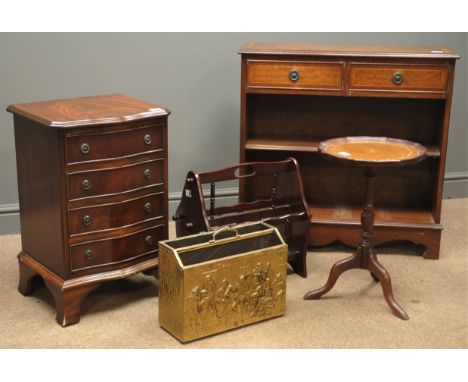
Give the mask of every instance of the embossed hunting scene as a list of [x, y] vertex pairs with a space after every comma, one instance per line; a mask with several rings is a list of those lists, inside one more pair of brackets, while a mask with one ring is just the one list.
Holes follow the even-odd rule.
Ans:
[[183, 342], [284, 314], [286, 293], [287, 246], [276, 228], [265, 223], [253, 223], [224, 228], [209, 234], [204, 233], [182, 237], [178, 240], [161, 241], [159, 252], [160, 285], [159, 300], [159, 318], [161, 326]]

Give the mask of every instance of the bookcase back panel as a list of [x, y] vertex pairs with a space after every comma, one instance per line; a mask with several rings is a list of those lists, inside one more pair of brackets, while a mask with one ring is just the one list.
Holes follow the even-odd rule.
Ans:
[[[248, 160], [279, 160], [293, 156], [300, 162], [305, 194], [309, 206], [352, 206], [361, 207], [365, 194], [365, 184], [363, 180], [364, 168], [348, 166], [321, 158], [318, 154], [282, 152], [263, 152], [253, 151], [248, 153]], [[431, 209], [432, 199], [433, 180], [431, 176], [431, 166], [435, 166], [432, 159], [410, 166], [398, 168], [379, 168], [375, 186], [375, 205], [384, 208], [406, 208], [414, 210], [422, 209], [427, 210]], [[258, 177], [253, 183], [246, 182], [246, 194], [253, 198], [269, 198], [271, 191], [271, 180]]]
[[445, 100], [386, 98], [350, 97], [326, 97], [314, 96], [249, 94], [247, 98], [248, 117], [247, 124], [247, 139], [292, 140], [317, 142], [326, 139], [347, 136], [381, 136], [412, 140], [428, 145], [439, 145], [439, 133], [443, 120]]

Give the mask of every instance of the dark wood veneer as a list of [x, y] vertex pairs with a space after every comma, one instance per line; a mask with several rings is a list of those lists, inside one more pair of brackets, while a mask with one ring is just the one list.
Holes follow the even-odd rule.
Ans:
[[[82, 172], [70, 173], [67, 175], [68, 179], [68, 194], [70, 200], [124, 192], [163, 183], [163, 173], [164, 159], [155, 159], [157, 160], [148, 161], [141, 163], [133, 163], [127, 166], [104, 168], [97, 170]], [[90, 181], [88, 189], [83, 188], [83, 182]]]
[[[60, 172], [61, 160], [61, 138], [55, 130], [38, 129], [34, 122], [15, 116], [14, 120], [15, 126], [16, 157], [17, 163], [17, 175], [19, 195], [22, 250], [41, 261], [43, 265], [61, 277], [65, 277], [67, 273], [66, 259], [64, 259], [63, 251], [66, 246], [66, 240], [63, 236], [62, 215], [62, 203], [67, 199], [63, 195], [62, 177]], [[49, 241], [44, 238], [55, 238]]]
[[170, 111], [166, 108], [123, 95], [119, 94], [110, 94], [100, 96], [84, 97], [10, 105], [7, 110], [12, 113], [34, 121], [44, 126], [55, 128], [61, 128], [66, 129], [87, 127], [97, 125], [108, 125], [124, 123], [131, 121], [148, 120], [154, 118], [169, 116]]
[[[124, 130], [101, 132], [81, 134], [68, 134], [66, 140], [66, 153], [68, 163], [123, 157], [134, 154], [139, 154], [155, 150], [163, 149], [163, 129], [161, 125], [151, 125], [140, 123], [140, 125], [134, 125]], [[81, 146], [86, 143], [89, 147], [89, 151], [84, 154], [81, 150]]]
[[[159, 240], [163, 240], [164, 232], [164, 225], [154, 226], [132, 233], [107, 239], [91, 241], [70, 246], [70, 251], [72, 271], [88, 268], [114, 264], [121, 262], [135, 259], [149, 253], [153, 253], [157, 252], [157, 244]], [[147, 237], [151, 237], [151, 242], [144, 241]], [[86, 253], [91, 254], [86, 257]]]
[[[103, 281], [125, 277], [141, 271], [154, 276], [157, 263], [157, 241], [168, 238], [167, 213], [167, 119], [169, 111], [159, 106], [117, 94], [14, 105], [7, 107], [14, 117], [22, 241], [22, 252], [18, 255], [20, 275], [18, 290], [24, 294], [31, 294], [36, 284], [31, 281], [41, 276], [54, 296], [57, 310], [57, 321], [64, 326], [78, 322], [80, 317], [80, 305], [84, 298]], [[82, 182], [86, 179], [91, 183], [89, 189], [84, 189]], [[150, 174], [145, 177], [145, 170], [149, 170]], [[84, 142], [88, 148], [81, 149]], [[149, 202], [152, 208], [144, 207]]]
[[[164, 208], [164, 192], [150, 194], [118, 202], [100, 204], [72, 209], [69, 209], [69, 230], [71, 236], [81, 234], [102, 230], [106, 230], [118, 227], [126, 226], [135, 222], [162, 217]], [[88, 222], [87, 224], [83, 224], [83, 221]]]

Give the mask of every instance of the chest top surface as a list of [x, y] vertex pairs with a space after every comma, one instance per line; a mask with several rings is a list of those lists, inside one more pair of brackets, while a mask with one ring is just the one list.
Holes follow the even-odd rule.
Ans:
[[291, 55], [314, 56], [331, 56], [354, 57], [373, 57], [408, 58], [447, 59], [457, 59], [461, 57], [449, 48], [441, 46], [402, 46], [380, 45], [334, 45], [300, 44], [270, 43], [247, 42], [239, 50], [239, 54], [270, 55]]
[[121, 123], [152, 118], [160, 116], [166, 116], [170, 114], [169, 110], [157, 105], [119, 94], [111, 94], [107, 95], [56, 100], [10, 105], [7, 110], [12, 113], [35, 121], [45, 126], [57, 128], [67, 128], [116, 123]]

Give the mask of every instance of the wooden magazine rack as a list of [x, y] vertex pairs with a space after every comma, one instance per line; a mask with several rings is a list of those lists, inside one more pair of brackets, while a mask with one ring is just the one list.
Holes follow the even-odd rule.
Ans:
[[[296, 273], [303, 277], [307, 277], [306, 258], [310, 216], [304, 193], [298, 162], [292, 157], [286, 160], [273, 162], [253, 162], [236, 165], [217, 170], [202, 173], [188, 172], [181, 200], [174, 217], [177, 236], [185, 236], [216, 229], [225, 226], [256, 221], [264, 221], [278, 228], [288, 246], [288, 262]], [[217, 206], [216, 182], [239, 180], [247, 188], [262, 184], [262, 188], [270, 191], [251, 200], [248, 196], [244, 202], [228, 206]], [[209, 207], [206, 206], [203, 190], [203, 184], [209, 184]]]

